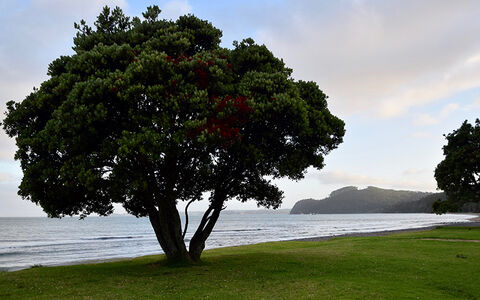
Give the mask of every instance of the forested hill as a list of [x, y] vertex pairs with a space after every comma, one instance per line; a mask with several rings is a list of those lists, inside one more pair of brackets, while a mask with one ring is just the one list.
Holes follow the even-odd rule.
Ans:
[[358, 189], [357, 187], [349, 186], [332, 192], [329, 197], [322, 200], [307, 199], [298, 201], [291, 210], [289, 214], [317, 214], [340, 213], [364, 213], [425, 212], [430, 212], [432, 203], [437, 199], [442, 197], [441, 193], [436, 194], [423, 192], [383, 189], [371, 186], [365, 189]]

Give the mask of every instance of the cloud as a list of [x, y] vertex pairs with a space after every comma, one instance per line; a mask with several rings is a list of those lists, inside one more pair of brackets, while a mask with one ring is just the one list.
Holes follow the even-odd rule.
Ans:
[[460, 107], [460, 105], [456, 103], [450, 103], [446, 105], [445, 105], [442, 109], [435, 117], [430, 114], [420, 114], [414, 119], [413, 124], [418, 126], [427, 125], [432, 125], [437, 124], [443, 120], [444, 120], [454, 112], [458, 110]]
[[12, 182], [7, 183], [2, 183], [0, 187], [0, 217], [11, 217], [42, 216], [46, 217], [46, 215], [39, 206], [37, 206], [31, 202], [23, 200], [18, 196], [17, 192], [18, 190], [17, 185]]
[[[112, 7], [117, 6], [127, 8], [126, 0], [94, 0], [74, 1], [52, 0], [32, 0], [21, 4], [16, 1], [0, 1], [0, 38], [1, 42], [0, 47], [0, 120], [2, 120], [6, 108], [5, 103], [11, 100], [19, 101], [32, 91], [33, 86], [38, 87], [42, 81], [47, 80], [46, 71], [49, 63], [59, 56], [72, 53], [73, 38], [75, 34], [73, 23], [84, 19], [91, 25], [105, 4]], [[0, 159], [8, 159], [12, 161], [15, 149], [14, 141], [6, 136], [2, 129], [0, 129]]]
[[11, 180], [12, 178], [13, 180], [13, 176], [10, 173], [4, 172], [0, 172], [0, 183], [6, 182]]
[[430, 125], [437, 124], [439, 120], [433, 117], [429, 114], [421, 114], [417, 116], [413, 122], [414, 125]]
[[408, 176], [423, 174], [429, 171], [427, 169], [423, 169], [409, 168], [403, 172], [403, 175]]
[[0, 20], [2, 44], [0, 48], [1, 65], [2, 71], [6, 71], [19, 77], [26, 74], [26, 70], [32, 71], [32, 67], [43, 67], [42, 73], [46, 73], [46, 63], [50, 62], [52, 58], [69, 50], [75, 31], [73, 23], [84, 19], [91, 24], [104, 5], [125, 7], [127, 3], [123, 0], [96, 0], [74, 1], [52, 0], [33, 0], [22, 6], [17, 4], [13, 1], [5, 8], [9, 13], [1, 16]]
[[479, 62], [480, 62], [480, 53], [475, 55], [474, 55], [469, 58], [466, 62], [468, 64], [475, 64]]
[[420, 139], [433, 138], [432, 134], [428, 133], [429, 132], [420, 131], [416, 131], [411, 134], [411, 137]]
[[[324, 184], [328, 184], [344, 186], [350, 185], [365, 186], [376, 186], [384, 188], [406, 189], [413, 190], [431, 191], [435, 190], [436, 186], [433, 180], [426, 181], [416, 180], [407, 180], [400, 178], [407, 174], [403, 174], [399, 179], [394, 179], [364, 175], [340, 171], [327, 171], [323, 172], [317, 172], [310, 174], [311, 178], [317, 179]], [[426, 172], [426, 170], [414, 170], [412, 169], [408, 172], [416, 172], [415, 175]]]
[[450, 114], [459, 109], [459, 104], [455, 103], [449, 103], [441, 110], [439, 115], [441, 119], [447, 118]]
[[468, 106], [469, 109], [480, 108], [480, 97], [476, 99], [469, 105]]
[[341, 171], [326, 171], [319, 173], [315, 173], [315, 177], [323, 183], [328, 184], [334, 184], [357, 185], [381, 185], [386, 183], [386, 181], [381, 179], [369, 176], [358, 174], [349, 173]]
[[8, 160], [12, 161], [14, 158], [14, 154], [16, 150], [16, 146], [14, 140], [7, 136], [3, 130], [4, 129], [0, 129], [0, 160]]
[[448, 70], [437, 74], [431, 74], [429, 80], [421, 80], [405, 87], [405, 91], [393, 96], [385, 98], [381, 104], [378, 111], [379, 115], [386, 118], [397, 116], [407, 112], [410, 108], [423, 105], [452, 96], [459, 92], [475, 88], [480, 86], [480, 62], [474, 67], [460, 68], [448, 75]]
[[192, 12], [192, 7], [188, 2], [187, 0], [173, 0], [175, 1], [170, 1], [166, 3], [166, 4], [162, 6], [162, 10], [161, 17], [163, 18], [176, 20], [179, 16], [185, 15]]
[[122, 0], [96, 0], [74, 1], [52, 0], [34, 0], [20, 6], [16, 1], [7, 1], [1, 5], [5, 13], [0, 15], [0, 38], [2, 42], [0, 46], [0, 105], [11, 99], [21, 100], [36, 84], [37, 88], [41, 82], [46, 79], [47, 65], [58, 56], [72, 53], [73, 38], [76, 31], [72, 24], [83, 19], [92, 24], [104, 5], [126, 7], [126, 2]]
[[335, 1], [331, 2], [315, 1], [289, 2], [288, 11], [274, 11], [275, 16], [262, 16], [267, 19], [256, 36], [292, 67], [296, 78], [316, 81], [330, 97], [330, 106], [343, 114], [364, 113], [379, 117], [389, 118], [404, 114], [414, 107], [439, 100], [464, 90], [480, 86], [480, 41], [477, 37], [480, 30], [480, 20], [475, 12], [480, 9], [480, 2], [474, 1], [373, 1]]

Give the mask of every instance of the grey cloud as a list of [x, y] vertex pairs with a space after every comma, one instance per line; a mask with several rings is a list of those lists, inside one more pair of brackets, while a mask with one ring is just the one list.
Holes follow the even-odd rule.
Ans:
[[124, 0], [115, 1], [104, 0], [71, 1], [51, 0], [33, 0], [22, 6], [10, 0], [3, 4], [4, 13], [0, 15], [0, 38], [2, 42], [0, 46], [0, 104], [12, 99], [20, 100], [36, 85], [46, 79], [46, 73], [48, 65], [51, 61], [59, 56], [71, 53], [72, 40], [75, 32], [72, 24], [83, 18], [92, 22], [102, 7], [107, 4], [111, 6], [117, 5], [126, 7]]
[[435, 182], [433, 180], [427, 181], [409, 180], [401, 179], [401, 178], [393, 180], [388, 178], [375, 177], [347, 172], [341, 171], [326, 171], [322, 172], [316, 172], [309, 175], [310, 177], [318, 180], [324, 184], [332, 184], [346, 186], [350, 185], [367, 186], [376, 186], [384, 188], [405, 189], [414, 190], [431, 191], [435, 190], [436, 186]]
[[[280, 56], [295, 70], [294, 74], [297, 78], [315, 80], [331, 98], [331, 105], [343, 113], [367, 112], [386, 117], [398, 115], [419, 104], [424, 104], [469, 88], [480, 86], [480, 69], [477, 61], [471, 59], [480, 54], [480, 41], [478, 37], [480, 22], [477, 13], [480, 9], [480, 2], [476, 1], [336, 1], [326, 3], [322, 1], [302, 1], [289, 4], [289, 11], [275, 12], [278, 17], [270, 16], [258, 33], [259, 40], [263, 41]], [[464, 65], [469, 60], [472, 66]]]
[[46, 65], [54, 58], [66, 52], [71, 52], [70, 47], [74, 33], [73, 23], [83, 18], [89, 21], [93, 21], [103, 5], [113, 6], [117, 5], [125, 7], [125, 1], [121, 0], [116, 1], [104, 0], [71, 1], [53, 0], [33, 0], [22, 6], [12, 1], [5, 8], [8, 13], [1, 16], [0, 21], [1, 30], [0, 35], [2, 42], [0, 49], [1, 67], [2, 73], [8, 71], [10, 75], [21, 78], [24, 74], [46, 72]]
[[[126, 2], [122, 0], [96, 0], [74, 1], [52, 0], [33, 0], [20, 5], [15, 1], [0, 1], [0, 38], [1, 42], [0, 47], [0, 120], [2, 120], [5, 110], [5, 103], [11, 100], [20, 101], [30, 92], [34, 86], [38, 87], [46, 78], [47, 67], [50, 62], [61, 55], [70, 54], [74, 32], [73, 23], [79, 21], [83, 18], [91, 23], [104, 5], [126, 7]], [[14, 141], [6, 136], [0, 128], [0, 159], [12, 160], [14, 152]]]

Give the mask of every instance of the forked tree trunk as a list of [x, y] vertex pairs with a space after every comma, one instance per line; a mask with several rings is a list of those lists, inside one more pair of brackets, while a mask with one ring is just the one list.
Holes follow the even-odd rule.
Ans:
[[190, 242], [188, 252], [185, 244], [182, 229], [181, 220], [174, 201], [163, 201], [157, 203], [158, 209], [154, 206], [152, 201], [148, 209], [148, 213], [150, 221], [156, 235], [158, 241], [166, 256], [168, 261], [172, 263], [179, 262], [188, 262], [186, 261], [198, 262], [205, 247], [205, 242], [211, 233], [219, 217], [225, 199], [220, 197], [215, 197], [210, 206], [204, 214], [201, 221]]
[[202, 253], [205, 247], [205, 242], [211, 233], [217, 221], [221, 211], [223, 210], [223, 204], [225, 199], [218, 195], [213, 201], [210, 206], [204, 214], [200, 223], [196, 231], [190, 241], [189, 248], [189, 256], [192, 261], [199, 261]]
[[190, 257], [185, 245], [182, 234], [182, 228], [180, 218], [178, 211], [174, 205], [163, 204], [158, 210], [152, 206], [149, 210], [149, 218], [156, 235], [157, 239], [169, 262], [174, 262], [189, 261]]
[[[149, 183], [146, 193], [146, 205], [150, 221], [156, 235], [157, 239], [169, 262], [175, 262], [190, 261], [189, 253], [186, 248], [182, 233], [182, 226], [180, 217], [176, 205], [175, 195], [173, 191], [175, 183], [175, 175], [170, 176], [166, 184], [166, 193], [158, 192], [155, 176], [148, 163], [144, 163], [143, 166], [148, 171], [147, 179]], [[175, 174], [176, 160], [175, 151], [173, 151], [166, 163], [166, 169], [171, 170], [172, 174]], [[162, 195], [161, 200], [154, 196]]]

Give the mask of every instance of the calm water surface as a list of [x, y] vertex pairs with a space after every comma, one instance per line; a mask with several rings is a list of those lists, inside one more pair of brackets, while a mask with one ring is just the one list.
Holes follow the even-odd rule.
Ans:
[[[0, 218], [0, 270], [13, 270], [27, 268], [33, 265], [51, 265], [68, 264], [88, 260], [120, 258], [162, 253], [150, 224], [147, 218], [136, 218], [132, 216], [111, 216], [109, 217], [88, 217], [82, 221], [77, 218], [51, 219], [41, 217], [35, 218]], [[359, 232], [369, 232], [413, 228], [457, 222], [464, 222], [473, 217], [469, 215], [448, 214], [439, 216], [431, 214], [336, 214], [314, 215], [290, 215], [286, 213], [275, 213], [224, 211], [206, 244], [208, 248], [248, 244], [269, 241], [286, 240], [311, 237], [338, 235]], [[186, 237], [187, 243], [201, 217], [201, 213], [192, 212], [190, 218], [190, 225]]]

